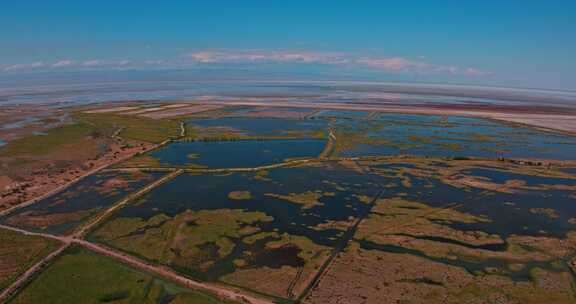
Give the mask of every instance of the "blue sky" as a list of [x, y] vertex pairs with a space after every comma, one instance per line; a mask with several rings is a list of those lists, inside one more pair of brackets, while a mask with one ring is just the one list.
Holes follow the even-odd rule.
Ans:
[[328, 78], [332, 74], [390, 80], [417, 80], [439, 82], [485, 84], [576, 90], [576, 1], [517, 1], [513, 0], [453, 1], [233, 1], [32, 1], [7, 0], [0, 3], [0, 74], [26, 73], [30, 72], [105, 69], [189, 69], [213, 67], [266, 69], [319, 70]]

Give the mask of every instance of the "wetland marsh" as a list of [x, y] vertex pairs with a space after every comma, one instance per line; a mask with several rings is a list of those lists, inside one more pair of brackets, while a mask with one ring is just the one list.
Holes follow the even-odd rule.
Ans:
[[[570, 303], [574, 281], [576, 242], [576, 158], [576, 140], [567, 134], [531, 129], [490, 120], [466, 117], [327, 110], [232, 108], [221, 107], [162, 123], [181, 126], [180, 136], [170, 135], [158, 146], [90, 176], [56, 194], [0, 218], [3, 224], [25, 230], [68, 236], [97, 215], [102, 215], [85, 237], [87, 241], [153, 266], [172, 270], [175, 275], [256, 295], [279, 302], [310, 303], [358, 302], [385, 303], [431, 298], [433, 302], [443, 298], [456, 303], [484, 291], [488, 297], [522, 302], [529, 298]], [[14, 298], [14, 302], [42, 295], [38, 282], [66, 274], [67, 263], [81, 263], [85, 259], [112, 266], [112, 260], [73, 246]], [[155, 291], [145, 295], [132, 293], [134, 286], [120, 290], [82, 291], [94, 298], [150, 299], [155, 303], [182, 301], [179, 289], [156, 278], [136, 279]], [[171, 176], [115, 208], [115, 203], [171, 172]], [[140, 108], [129, 107], [127, 116], [154, 113], [154, 108], [179, 109], [175, 107], [153, 105]], [[143, 276], [125, 268], [123, 276]], [[90, 120], [99, 121], [99, 113], [91, 111]], [[209, 304], [220, 300], [206, 296]], [[381, 274], [393, 272], [382, 281]]]

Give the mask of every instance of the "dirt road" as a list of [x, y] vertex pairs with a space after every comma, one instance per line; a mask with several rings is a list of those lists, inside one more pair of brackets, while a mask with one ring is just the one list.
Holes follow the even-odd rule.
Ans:
[[93, 227], [99, 223], [105, 218], [116, 211], [124, 206], [131, 201], [141, 196], [162, 184], [168, 181], [181, 174], [184, 170], [180, 169], [172, 172], [153, 182], [141, 189], [129, 195], [106, 210], [82, 226], [77, 229], [73, 236], [77, 238], [81, 237]]
[[132, 256], [112, 250], [103, 246], [79, 239], [75, 239], [73, 242], [83, 246], [91, 250], [118, 260], [135, 268], [159, 275], [163, 277], [181, 284], [192, 289], [198, 289], [205, 290], [225, 298], [237, 301], [242, 303], [261, 304], [270, 304], [274, 302], [254, 297], [236, 290], [226, 288], [216, 285], [198, 282], [184, 277], [165, 267], [152, 265], [147, 263]]
[[35, 274], [43, 269], [52, 260], [64, 251], [70, 244], [76, 244], [129, 265], [137, 269], [152, 273], [185, 286], [192, 289], [203, 290], [217, 295], [221, 297], [242, 303], [255, 304], [272, 304], [273, 302], [268, 300], [255, 297], [242, 291], [225, 287], [218, 285], [198, 282], [180, 275], [173, 271], [165, 267], [153, 265], [129, 255], [114, 250], [101, 245], [95, 244], [88, 241], [71, 236], [59, 236], [46, 233], [31, 232], [26, 230], [0, 224], [0, 228], [15, 231], [27, 235], [37, 236], [54, 239], [61, 241], [63, 245], [33, 266], [24, 273], [12, 284], [0, 294], [0, 302], [12, 295], [25, 285]]

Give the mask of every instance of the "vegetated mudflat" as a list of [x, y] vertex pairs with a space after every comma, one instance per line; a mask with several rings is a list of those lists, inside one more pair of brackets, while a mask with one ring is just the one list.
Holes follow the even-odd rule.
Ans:
[[217, 136], [218, 133], [225, 134], [231, 134], [250, 137], [259, 137], [263, 138], [272, 137], [297, 137], [297, 138], [321, 136], [328, 126], [328, 121], [321, 119], [297, 119], [275, 118], [232, 117], [208, 119], [191, 119], [186, 122], [192, 128], [196, 130], [195, 134], [203, 136]]
[[[349, 273], [338, 273], [337, 264], [361, 277], [365, 271], [353, 264], [357, 257], [343, 258], [352, 251], [377, 251], [374, 263], [381, 263], [377, 255], [410, 255], [432, 264], [433, 280], [454, 268], [482, 286], [484, 280], [498, 279], [495, 284], [511, 284], [498, 295], [522, 301], [524, 289], [540, 288], [534, 272], [551, 271], [559, 276], [546, 277], [546, 283], [558, 289], [564, 288], [564, 280], [571, 280], [569, 248], [576, 244], [572, 231], [576, 226], [576, 177], [558, 170], [525, 167], [500, 161], [478, 160], [451, 160], [423, 158], [391, 158], [384, 161], [351, 161], [327, 162], [308, 166], [276, 169], [247, 174], [209, 175], [183, 175], [156, 189], [146, 197], [123, 209], [92, 234], [92, 239], [156, 263], [165, 264], [182, 273], [202, 280], [219, 281], [276, 296], [294, 299], [303, 294], [331, 253], [348, 245], [309, 295], [308, 302], [358, 302], [368, 290], [358, 287], [363, 281], [348, 282]], [[427, 278], [404, 277], [398, 273], [398, 284], [403, 286], [413, 284], [424, 293], [433, 291], [426, 288], [458, 283], [459, 276], [443, 278], [447, 281], [432, 285]], [[390, 282], [379, 286], [383, 291], [367, 295], [376, 303], [387, 303], [385, 295], [397, 291], [384, 289]], [[379, 282], [380, 273], [374, 273], [374, 277], [366, 276], [366, 281]], [[398, 299], [410, 300], [419, 298], [399, 295]], [[356, 231], [352, 225], [364, 217]], [[413, 269], [409, 263], [399, 266]], [[464, 299], [458, 295], [449, 295], [459, 300]]]
[[[399, 302], [422, 303], [460, 303], [468, 301], [515, 303], [573, 303], [574, 270], [576, 242], [576, 195], [576, 177], [558, 171], [536, 170], [495, 161], [446, 161], [421, 159], [399, 163], [365, 163], [375, 174], [400, 177], [403, 185], [390, 185], [387, 192], [375, 202], [368, 215], [360, 224], [352, 240], [343, 252], [338, 255], [322, 279], [303, 302], [309, 303], [395, 303]], [[490, 178], [477, 173], [485, 173], [486, 167], [490, 167]]]
[[[447, 116], [323, 110], [308, 118], [293, 119], [226, 116], [209, 119], [194, 118], [187, 121], [185, 138], [144, 155], [138, 156], [120, 165], [130, 167], [182, 166], [212, 168], [241, 167], [252, 167], [281, 162], [287, 159], [318, 156], [322, 152], [330, 152], [324, 156], [341, 157], [388, 156], [400, 154], [437, 157], [477, 157], [496, 158], [501, 157], [573, 160], [576, 153], [576, 138], [567, 135], [510, 125], [500, 122], [477, 118]], [[322, 148], [330, 132], [336, 139], [333, 149], [326, 151]]]
[[370, 115], [370, 112], [356, 111], [348, 111], [326, 110], [321, 110], [316, 113], [313, 117], [316, 118], [330, 119], [331, 118], [347, 118], [360, 119], [364, 119], [369, 118], [366, 116]]
[[[85, 111], [74, 116], [96, 130], [119, 137], [141, 152], [154, 143], [169, 143], [150, 152], [138, 155], [118, 165], [170, 171], [175, 168], [192, 169], [131, 202], [100, 223], [87, 238], [155, 264], [166, 266], [187, 277], [250, 290], [276, 297], [280, 301], [301, 299], [306, 303], [422, 303], [503, 302], [503, 303], [573, 303], [576, 270], [576, 140], [572, 136], [470, 117], [220, 106], [177, 117], [182, 105], [130, 106], [113, 113]], [[100, 173], [51, 198], [16, 212], [4, 222], [28, 229], [63, 233], [156, 177], [153, 173]], [[303, 165], [250, 172], [207, 174], [205, 168], [249, 168], [303, 158], [312, 159]], [[91, 299], [140, 299], [142, 288], [135, 283], [118, 292], [114, 290], [86, 295]], [[54, 263], [70, 256], [100, 257], [91, 264], [108, 263], [103, 258], [88, 252], [68, 253]], [[36, 281], [20, 294], [45, 292]], [[105, 186], [117, 174], [129, 182]]]
[[221, 300], [211, 295], [187, 289], [148, 274], [143, 273], [111, 259], [97, 254], [80, 247], [72, 247], [65, 250], [46, 270], [41, 273], [22, 291], [11, 299], [9, 303], [106, 303], [160, 303], [219, 304], [233, 303], [232, 302]]
[[[179, 125], [177, 120], [156, 120], [138, 117], [123, 116], [114, 112], [90, 113], [72, 108], [58, 111], [52, 115], [62, 115], [66, 118], [61, 120], [51, 117], [40, 120], [39, 124], [47, 128], [37, 128], [36, 124], [24, 125], [19, 128], [11, 129], [6, 137], [10, 140], [0, 147], [0, 211], [54, 191], [72, 181], [103, 167], [126, 159], [178, 134]], [[29, 111], [45, 112], [45, 108], [34, 108]]]
[[2, 223], [33, 231], [44, 231], [52, 233], [63, 234], [69, 233], [76, 227], [130, 193], [159, 178], [163, 174], [157, 173], [131, 172], [127, 173], [121, 172], [100, 172], [84, 179], [57, 194], [51, 196], [36, 203], [18, 210], [0, 219]]
[[350, 170], [340, 165], [278, 169], [250, 174], [211, 175], [182, 175], [156, 189], [145, 197], [118, 212], [95, 231], [89, 238], [154, 262], [167, 265], [180, 272], [202, 280], [220, 281], [277, 296], [289, 298], [301, 293], [347, 229], [358, 215], [367, 210], [369, 200], [378, 192], [378, 186], [371, 176]]
[[568, 160], [574, 159], [576, 154], [576, 139], [571, 136], [541, 131], [509, 125], [499, 122], [476, 118], [405, 114], [381, 113], [367, 120], [357, 119], [341, 119], [336, 122], [337, 150], [339, 156], [355, 156], [404, 154], [428, 156], [449, 157], [457, 156], [529, 158]]
[[34, 236], [27, 236], [10, 230], [0, 229], [0, 290], [2, 290], [10, 285], [17, 277], [58, 247], [61, 244], [57, 241]]

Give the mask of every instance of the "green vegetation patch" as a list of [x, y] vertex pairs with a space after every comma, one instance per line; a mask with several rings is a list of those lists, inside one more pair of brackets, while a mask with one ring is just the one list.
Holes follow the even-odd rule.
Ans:
[[[271, 295], [290, 299], [294, 298], [302, 292], [309, 281], [329, 255], [331, 248], [316, 244], [307, 237], [287, 234], [288, 233], [278, 234], [266, 232], [242, 239], [247, 243], [254, 242], [272, 237], [274, 239], [265, 243], [263, 252], [244, 251], [241, 257], [234, 260], [235, 271], [222, 277], [223, 282], [244, 287]], [[263, 260], [279, 265], [262, 265]]]
[[[233, 302], [220, 300], [214, 296], [201, 292], [187, 289], [138, 271], [104, 256], [99, 255], [79, 247], [72, 247], [65, 251], [64, 255], [56, 259], [50, 267], [43, 272], [26, 288], [12, 299], [10, 303], [147, 303], [183, 303], [206, 304], [229, 303]], [[174, 299], [165, 301], [170, 298]]]
[[303, 206], [302, 209], [308, 209], [312, 208], [316, 206], [321, 206], [324, 204], [318, 200], [324, 196], [330, 196], [330, 193], [324, 193], [319, 190], [314, 191], [308, 191], [300, 193], [289, 193], [288, 195], [284, 195], [272, 193], [267, 193], [264, 195], [271, 197], [279, 199], [288, 201], [292, 203], [298, 204]]
[[0, 229], [0, 290], [9, 286], [18, 276], [57, 248], [60, 243], [51, 239], [47, 239], [35, 236], [24, 235], [10, 230]]
[[113, 130], [121, 130], [118, 136], [124, 139], [128, 139], [154, 143], [159, 143], [168, 139], [178, 137], [180, 130], [180, 124], [177, 120], [161, 119], [154, 119], [142, 117], [109, 114], [111, 113], [100, 114], [76, 113], [75, 118], [95, 126], [100, 129]]
[[228, 198], [234, 200], [248, 200], [252, 198], [251, 192], [249, 191], [233, 191], [228, 194]]
[[261, 212], [250, 212], [234, 209], [220, 209], [216, 210], [186, 211], [172, 218], [163, 214], [156, 215], [147, 221], [139, 218], [118, 218], [107, 223], [94, 233], [93, 238], [125, 251], [135, 253], [149, 260], [178, 267], [201, 270], [206, 269], [213, 265], [214, 261], [228, 256], [236, 246], [232, 240], [258, 231], [258, 222], [271, 222], [273, 218]]
[[137, 155], [121, 163], [114, 166], [114, 167], [118, 168], [127, 167], [160, 167], [162, 166], [159, 160], [156, 158], [147, 154], [140, 154], [142, 155]]
[[38, 155], [44, 155], [64, 147], [74, 145], [80, 149], [84, 145], [92, 146], [90, 138], [97, 138], [101, 135], [96, 128], [86, 123], [81, 122], [77, 122], [72, 124], [61, 126], [47, 130], [43, 136], [29, 136], [11, 141], [0, 149], [0, 156]]

